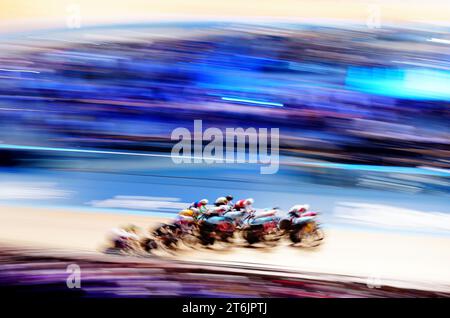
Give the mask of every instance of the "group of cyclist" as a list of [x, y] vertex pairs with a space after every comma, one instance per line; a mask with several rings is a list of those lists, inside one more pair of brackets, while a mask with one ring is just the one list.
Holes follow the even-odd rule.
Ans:
[[[214, 207], [206, 207], [209, 203], [208, 199], [201, 199], [190, 204], [187, 209], [182, 210], [178, 215], [178, 217], [175, 222], [184, 227], [184, 223], [188, 224], [191, 222], [210, 215], [219, 214], [219, 215], [230, 211], [240, 211], [248, 213], [254, 213], [255, 211], [253, 207], [254, 202], [253, 198], [242, 199], [235, 202], [233, 202], [233, 196], [228, 195], [226, 196], [217, 198], [214, 203]], [[113, 240], [122, 241], [137, 241], [137, 228], [132, 225], [112, 230], [112, 236]], [[304, 213], [309, 209], [309, 205], [305, 204], [306, 205], [295, 205], [288, 211], [288, 215], [294, 217], [299, 216]]]
[[[253, 212], [254, 210], [252, 206], [254, 202], [253, 198], [242, 199], [235, 202], [233, 202], [233, 196], [228, 195], [226, 196], [217, 198], [214, 203], [215, 211], [220, 211], [225, 212], [233, 210], [238, 211]], [[190, 216], [193, 214], [198, 216], [210, 212], [207, 206], [209, 203], [208, 199], [203, 199], [193, 202], [186, 211], [191, 211], [192, 213]], [[309, 209], [309, 205], [305, 204], [303, 205], [295, 205], [287, 212], [291, 215], [295, 215], [300, 214], [305, 212]]]
[[[239, 200], [234, 203], [233, 200], [233, 196], [229, 195], [228, 196], [220, 197], [215, 200], [213, 210], [215, 211], [224, 212], [232, 210], [250, 212], [254, 211], [253, 207], [254, 199], [250, 198]], [[196, 216], [209, 213], [211, 211], [206, 207], [209, 203], [208, 199], [203, 199], [194, 202], [186, 209], [192, 211]]]

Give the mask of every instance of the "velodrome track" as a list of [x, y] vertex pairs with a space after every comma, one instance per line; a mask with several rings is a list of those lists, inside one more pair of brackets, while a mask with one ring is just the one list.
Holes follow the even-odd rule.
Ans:
[[[331, 228], [326, 230], [326, 240], [320, 247], [309, 249], [289, 246], [288, 242], [283, 242], [279, 246], [272, 248], [238, 246], [225, 249], [184, 249], [176, 253], [159, 252], [152, 256], [143, 257], [113, 256], [103, 254], [106, 235], [110, 229], [118, 225], [132, 223], [146, 229], [166, 220], [158, 217], [115, 213], [96, 213], [84, 211], [22, 207], [4, 205], [0, 207], [0, 241], [3, 245], [12, 247], [17, 252], [35, 250], [40, 255], [52, 256], [57, 251], [66, 258], [93, 258], [97, 261], [117, 262], [126, 263], [126, 268], [132, 268], [134, 263], [150, 264], [156, 261], [177, 266], [191, 264], [197, 269], [201, 266], [208, 267], [207, 273], [215, 266], [225, 267], [240, 275], [248, 275], [250, 270], [262, 274], [287, 272], [289, 277], [297, 276], [303, 279], [315, 279], [355, 284], [368, 295], [375, 293], [374, 288], [366, 287], [375, 284], [378, 293], [392, 287], [432, 291], [440, 295], [450, 292], [450, 261], [449, 238], [414, 234], [394, 234], [336, 229]], [[2, 253], [12, 249], [2, 248]]]

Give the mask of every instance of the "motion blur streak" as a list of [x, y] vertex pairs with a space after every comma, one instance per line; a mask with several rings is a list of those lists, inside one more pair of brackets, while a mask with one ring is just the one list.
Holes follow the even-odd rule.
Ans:
[[[450, 35], [448, 1], [412, 1], [397, 3], [381, 0], [370, 6], [358, 1], [330, 1], [286, 0], [257, 2], [182, 0], [126, 1], [80, 0], [69, 6], [63, 1], [5, 1], [0, 6], [0, 45], [0, 291], [83, 297], [148, 297], [173, 296], [254, 297], [448, 297], [450, 292], [450, 125]], [[261, 164], [249, 161], [174, 163], [172, 133], [180, 127], [193, 136], [188, 142], [202, 149], [210, 144], [193, 130], [200, 119], [203, 129], [224, 132], [229, 128], [242, 128], [235, 137], [244, 144], [233, 148], [221, 141], [213, 151], [249, 156], [257, 138], [244, 131], [279, 131], [279, 143], [274, 147], [278, 171], [270, 175], [260, 174]], [[81, 268], [81, 289], [66, 287], [68, 264]], [[179, 158], [214, 159], [188, 155], [182, 151]]]
[[[416, 168], [406, 167], [400, 167], [350, 164], [341, 164], [322, 162], [312, 162], [295, 160], [295, 162], [305, 166], [312, 165], [310, 166], [342, 169], [370, 171], [391, 172], [411, 174], [417, 174], [441, 176], [447, 177], [450, 176], [450, 171], [446, 169], [439, 169], [427, 167], [420, 167]], [[90, 153], [97, 154], [105, 154], [120, 155], [137, 156], [156, 157], [171, 158], [175, 157], [179, 158], [198, 159], [213, 159], [215, 158], [190, 156], [180, 156], [146, 153], [125, 152], [94, 150], [84, 149], [62, 148], [48, 147], [32, 146], [16, 145], [0, 144], [0, 148], [14, 150], [30, 150], [45, 151], [68, 152]], [[228, 161], [231, 163], [236, 161], [234, 160], [228, 160], [224, 158], [220, 160], [227, 162]]]
[[269, 102], [258, 101], [252, 100], [242, 99], [234, 98], [222, 97], [222, 100], [229, 101], [241, 102], [246, 103], [262, 105], [275, 106], [282, 107], [283, 105], [284, 104]]

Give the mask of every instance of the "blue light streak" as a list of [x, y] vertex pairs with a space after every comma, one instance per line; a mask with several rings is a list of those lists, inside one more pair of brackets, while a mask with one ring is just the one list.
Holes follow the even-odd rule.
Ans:
[[281, 103], [269, 102], [253, 100], [248, 99], [234, 98], [227, 97], [223, 97], [220, 99], [227, 101], [239, 102], [246, 103], [261, 105], [272, 106], [278, 107], [282, 107], [285, 106]]

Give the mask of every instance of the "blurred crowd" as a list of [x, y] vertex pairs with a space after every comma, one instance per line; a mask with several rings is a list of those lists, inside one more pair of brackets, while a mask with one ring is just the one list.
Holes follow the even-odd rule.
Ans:
[[[115, 39], [113, 31], [100, 30], [110, 36], [99, 40], [29, 40], [15, 45], [15, 50], [4, 50], [0, 58], [0, 141], [9, 144], [156, 151], [170, 151], [173, 144], [169, 137], [175, 127], [192, 127], [194, 119], [202, 119], [205, 127], [278, 127], [281, 133], [280, 154], [335, 162], [448, 168], [450, 133], [448, 123], [450, 98], [438, 89], [447, 79], [436, 79], [436, 84], [429, 83], [435, 74], [450, 74], [450, 52], [448, 43], [432, 40], [444, 36], [428, 31], [389, 28], [381, 29], [315, 27], [297, 26], [259, 27], [232, 24], [228, 26], [188, 30], [180, 36], [173, 36], [182, 26], [149, 32], [141, 31], [139, 37]], [[432, 72], [424, 78], [423, 92], [399, 91], [411, 70]]]

